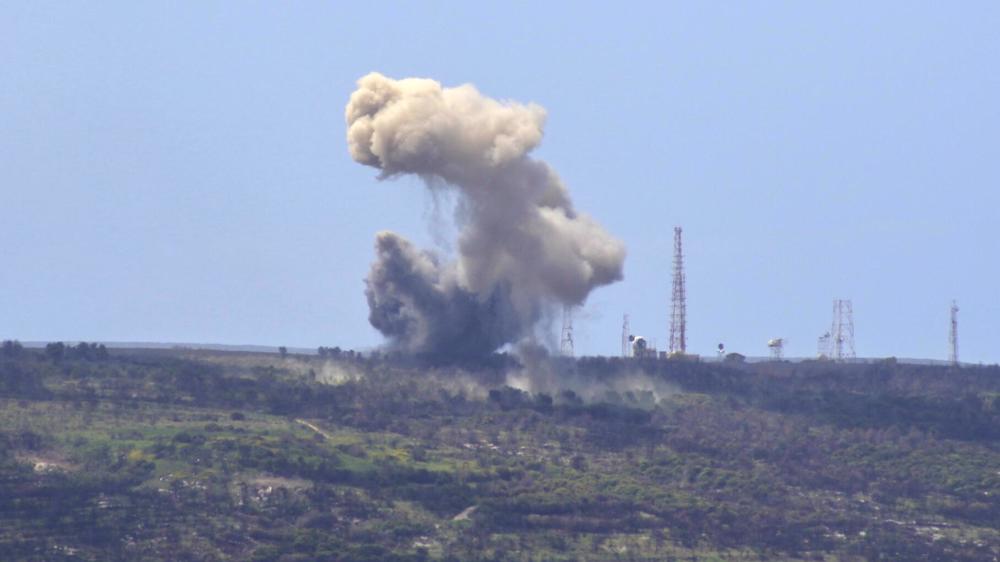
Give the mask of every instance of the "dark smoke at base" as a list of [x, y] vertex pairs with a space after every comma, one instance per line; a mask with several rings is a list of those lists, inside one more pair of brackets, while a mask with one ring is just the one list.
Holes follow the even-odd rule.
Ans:
[[564, 305], [581, 305], [593, 289], [621, 279], [625, 247], [588, 216], [575, 211], [564, 184], [548, 165], [527, 155], [541, 142], [545, 113], [540, 106], [490, 100], [469, 84], [449, 89], [430, 79], [394, 80], [373, 72], [361, 79], [345, 110], [349, 151], [357, 162], [380, 169], [379, 180], [407, 174], [417, 174], [429, 188], [453, 190], [458, 195], [455, 220], [459, 229], [457, 261], [445, 263], [436, 253], [418, 250], [397, 234], [382, 231], [376, 238], [376, 260], [366, 281], [371, 323], [398, 348], [408, 351], [443, 355], [482, 356], [507, 344], [534, 338], [536, 327], [548, 312]]
[[435, 256], [428, 252], [419, 252], [406, 240], [391, 232], [380, 232], [376, 239], [377, 258], [366, 281], [366, 294], [370, 310], [369, 321], [378, 330], [395, 341], [402, 342], [409, 350], [460, 356], [479, 356], [488, 354], [525, 333], [537, 317], [528, 317], [529, 325], [523, 325], [524, 319], [512, 306], [509, 285], [496, 285], [490, 295], [476, 295], [458, 285], [452, 272], [442, 270]]

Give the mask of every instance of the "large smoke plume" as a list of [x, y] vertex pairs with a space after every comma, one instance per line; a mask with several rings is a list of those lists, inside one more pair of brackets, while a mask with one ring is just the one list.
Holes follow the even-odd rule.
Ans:
[[434, 80], [413, 78], [394, 80], [374, 72], [360, 79], [345, 110], [349, 151], [355, 161], [380, 169], [379, 180], [415, 173], [431, 188], [457, 191], [456, 222], [459, 229], [456, 261], [447, 263], [435, 252], [420, 250], [395, 233], [382, 231], [376, 236], [376, 260], [366, 281], [371, 323], [396, 345], [410, 351], [470, 355], [487, 354], [506, 344], [534, 336], [534, 327], [554, 305], [580, 305], [594, 288], [622, 279], [625, 246], [589, 217], [576, 211], [561, 180], [547, 164], [528, 155], [542, 140], [545, 112], [539, 105], [497, 101], [482, 95], [471, 84], [448, 89]]

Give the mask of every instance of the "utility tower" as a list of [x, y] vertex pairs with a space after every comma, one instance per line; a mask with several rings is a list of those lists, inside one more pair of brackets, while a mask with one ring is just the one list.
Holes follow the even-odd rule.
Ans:
[[673, 283], [671, 319], [668, 350], [670, 354], [684, 354], [686, 350], [686, 300], [685, 277], [683, 267], [682, 234], [682, 227], [674, 227]]
[[950, 310], [950, 333], [949, 342], [950, 346], [949, 361], [953, 366], [959, 366], [958, 345], [958, 313], [959, 309], [955, 300], [953, 299]]
[[629, 339], [630, 332], [629, 315], [624, 313], [621, 338], [621, 355], [624, 359], [630, 356], [631, 345]]
[[574, 357], [574, 352], [573, 330], [572, 319], [572, 307], [568, 305], [563, 307], [563, 312], [560, 349], [561, 355], [567, 357]]
[[831, 356], [831, 332], [827, 332], [817, 339], [817, 358], [822, 359], [829, 359]]
[[832, 348], [831, 359], [838, 361], [856, 358], [854, 335], [853, 309], [851, 300], [835, 299], [833, 305], [833, 319], [831, 331], [831, 342]]
[[770, 357], [772, 360], [779, 361], [783, 358], [783, 347], [786, 342], [784, 338], [775, 338], [768, 341], [768, 347], [770, 351]]

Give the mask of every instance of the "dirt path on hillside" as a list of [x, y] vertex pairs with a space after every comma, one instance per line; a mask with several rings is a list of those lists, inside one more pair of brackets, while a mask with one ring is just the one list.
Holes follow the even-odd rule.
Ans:
[[329, 440], [333, 439], [332, 435], [323, 430], [314, 424], [306, 420], [302, 419], [296, 419], [295, 421], [300, 424], [310, 429], [319, 434], [326, 439]]
[[453, 521], [462, 521], [469, 520], [471, 515], [475, 512], [478, 506], [474, 505], [467, 508], [457, 515], [452, 518]]

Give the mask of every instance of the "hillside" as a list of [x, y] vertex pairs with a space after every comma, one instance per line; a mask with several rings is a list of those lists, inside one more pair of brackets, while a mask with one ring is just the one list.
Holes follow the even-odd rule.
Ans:
[[184, 350], [23, 349], [7, 346], [0, 355], [0, 560], [324, 560], [997, 560], [1000, 556], [1000, 368], [919, 366], [895, 364], [841, 365], [824, 362], [729, 364], [590, 358], [544, 362], [529, 368], [503, 354], [481, 364], [444, 365], [420, 358], [358, 355], [325, 349], [322, 357]]

